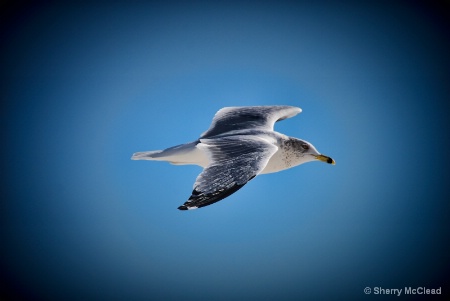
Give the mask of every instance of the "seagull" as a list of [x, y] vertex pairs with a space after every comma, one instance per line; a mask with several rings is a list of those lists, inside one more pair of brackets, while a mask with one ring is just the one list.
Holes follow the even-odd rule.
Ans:
[[292, 117], [303, 111], [299, 107], [278, 105], [276, 106], [260, 106], [226, 107], [221, 109], [216, 113], [208, 130], [202, 134], [196, 141], [171, 147], [163, 150], [139, 152], [133, 153], [131, 160], [145, 160], [166, 161], [176, 165], [183, 165], [192, 164], [202, 166], [203, 170], [196, 179], [191, 196], [184, 204], [178, 207], [179, 210], [190, 210], [208, 206], [221, 200], [236, 192], [257, 175], [278, 172], [311, 161], [320, 161], [335, 165], [335, 161], [331, 158], [319, 153], [312, 144], [304, 140], [288, 136], [274, 131], [274, 123]]

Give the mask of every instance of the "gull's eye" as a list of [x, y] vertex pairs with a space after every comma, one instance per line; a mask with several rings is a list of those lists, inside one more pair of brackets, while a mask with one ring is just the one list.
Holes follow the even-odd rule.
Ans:
[[302, 143], [301, 146], [304, 150], [308, 150], [309, 149], [309, 145], [305, 143]]

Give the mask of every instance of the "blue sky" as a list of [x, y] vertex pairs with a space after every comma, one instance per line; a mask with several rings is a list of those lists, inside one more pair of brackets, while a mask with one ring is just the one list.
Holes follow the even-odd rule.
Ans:
[[[302, 3], [193, 4], [131, 4], [39, 5], [12, 9], [2, 26], [1, 66], [2, 86], [2, 172], [2, 268], [5, 296], [24, 295], [42, 299], [191, 300], [237, 300], [362, 299], [364, 287], [402, 288], [406, 286], [449, 287], [443, 276], [448, 271], [448, 161], [445, 153], [449, 145], [448, 120], [449, 37], [439, 8], [400, 4], [366, 5], [319, 3]], [[276, 124], [277, 131], [312, 142], [318, 150], [336, 160], [336, 166], [313, 162], [279, 173], [259, 176], [229, 198], [211, 206], [185, 213], [175, 209], [188, 198], [201, 167], [129, 160], [133, 152], [161, 149], [197, 139], [208, 127], [215, 112], [225, 106], [276, 104], [300, 106], [302, 114]]]

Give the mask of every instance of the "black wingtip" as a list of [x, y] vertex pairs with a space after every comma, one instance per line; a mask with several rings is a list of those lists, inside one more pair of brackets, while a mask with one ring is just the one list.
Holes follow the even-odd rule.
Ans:
[[179, 210], [188, 210], [188, 208], [186, 206], [182, 205], [183, 206], [179, 206], [178, 209]]

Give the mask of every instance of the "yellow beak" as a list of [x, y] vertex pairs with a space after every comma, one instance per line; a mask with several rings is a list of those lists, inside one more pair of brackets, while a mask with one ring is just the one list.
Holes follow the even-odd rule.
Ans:
[[325, 162], [330, 164], [335, 165], [335, 161], [331, 158], [327, 156], [323, 155], [318, 155], [314, 157], [316, 158], [316, 159], [320, 161]]

